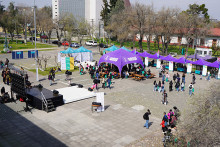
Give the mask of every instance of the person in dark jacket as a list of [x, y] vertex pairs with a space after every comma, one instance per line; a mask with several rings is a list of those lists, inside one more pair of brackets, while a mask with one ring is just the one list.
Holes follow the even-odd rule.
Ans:
[[195, 74], [193, 74], [192, 80], [192, 84], [195, 84], [195, 80], [196, 80]]
[[172, 79], [169, 84], [169, 91], [170, 91], [174, 90], [172, 89], [173, 85]]
[[149, 116], [151, 113], [149, 109], [147, 111], [143, 116], [143, 117], [146, 121], [145, 125], [143, 126], [146, 127], [148, 130], [149, 128]]

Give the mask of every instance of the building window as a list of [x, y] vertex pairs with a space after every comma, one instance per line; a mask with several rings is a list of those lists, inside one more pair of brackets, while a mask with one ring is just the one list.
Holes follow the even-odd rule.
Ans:
[[57, 16], [56, 14], [55, 16]]
[[207, 51], [204, 51], [204, 55], [207, 55]]
[[56, 11], [55, 13], [57, 13]]

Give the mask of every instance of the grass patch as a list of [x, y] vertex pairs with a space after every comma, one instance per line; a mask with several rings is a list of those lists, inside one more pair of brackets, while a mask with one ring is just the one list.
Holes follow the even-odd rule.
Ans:
[[[39, 69], [38, 71], [38, 75], [39, 74], [43, 76], [49, 75], [49, 71], [50, 71], [52, 67], [49, 67], [47, 68], [43, 71]], [[70, 70], [68, 71], [74, 72], [79, 70], [78, 66], [74, 66], [74, 70]], [[66, 70], [61, 70], [63, 71], [56, 72], [56, 74], [65, 74]], [[29, 71], [36, 73], [36, 69], [29, 69]]]
[[[35, 47], [34, 43], [32, 46], [32, 42], [27, 42], [27, 43], [26, 45], [22, 43], [21, 44], [21, 40], [18, 40], [18, 42], [16, 45], [16, 41], [10, 41], [9, 46], [8, 44], [9, 48], [11, 45], [12, 49], [11, 47], [12, 52], [14, 50], [31, 49], [34, 49]], [[37, 43], [36, 46], [38, 49], [41, 48], [53, 48], [54, 46], [52, 45]], [[4, 47], [4, 41], [2, 42], [1, 40], [0, 45], [0, 51], [2, 51]]]

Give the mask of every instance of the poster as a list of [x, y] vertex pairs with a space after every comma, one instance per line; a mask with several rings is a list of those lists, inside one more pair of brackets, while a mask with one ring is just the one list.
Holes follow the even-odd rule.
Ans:
[[202, 76], [206, 76], [207, 74], [207, 66], [203, 65], [203, 67]]
[[218, 75], [218, 79], [220, 79], [220, 69], [219, 67]]
[[96, 102], [97, 102], [101, 103], [102, 107], [98, 107], [97, 110], [97, 112], [100, 112], [105, 110], [104, 103], [104, 92], [98, 92], [100, 93], [96, 93]]
[[58, 63], [61, 62], [61, 53], [58, 53], [58, 54], [57, 58], [58, 57], [57, 61]]
[[189, 63], [187, 65], [187, 73], [191, 73], [192, 69], [192, 65], [193, 64]]
[[72, 57], [61, 57], [61, 70], [73, 70], [74, 68], [74, 58]]
[[159, 59], [157, 59], [157, 64], [156, 68], [159, 69], [160, 68], [161, 60]]
[[145, 67], [148, 67], [148, 57], [145, 57]]
[[173, 71], [173, 61], [169, 61], [169, 71]]

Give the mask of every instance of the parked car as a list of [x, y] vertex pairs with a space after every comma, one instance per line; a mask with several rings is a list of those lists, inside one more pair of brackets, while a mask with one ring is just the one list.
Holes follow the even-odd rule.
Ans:
[[173, 57], [176, 57], [177, 55], [177, 53], [173, 52], [168, 53]]
[[85, 45], [90, 46], [97, 46], [97, 44], [98, 46], [97, 41], [95, 41], [89, 40], [91, 41], [87, 41], [85, 44]]
[[[32, 38], [34, 42], [35, 41], [35, 37], [30, 37], [30, 41], [32, 41]], [[37, 42], [37, 37], [36, 40]]]
[[61, 44], [64, 46], [69, 46], [69, 42], [65, 41]]
[[13, 37], [18, 38], [22, 38], [22, 36], [20, 35], [16, 35]]
[[42, 34], [41, 39], [48, 39], [48, 36], [47, 35], [43, 35]]
[[70, 47], [76, 47], [74, 48], [81, 46], [77, 43], [72, 43], [71, 42]]
[[57, 40], [53, 41], [52, 40], [52, 44], [58, 44], [59, 41]]
[[99, 45], [100, 48], [108, 48], [108, 45], [101, 43]]

